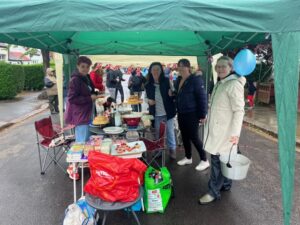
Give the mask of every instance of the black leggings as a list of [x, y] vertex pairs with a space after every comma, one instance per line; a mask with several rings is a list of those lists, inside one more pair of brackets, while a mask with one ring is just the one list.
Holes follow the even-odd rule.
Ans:
[[203, 144], [199, 136], [199, 120], [198, 120], [196, 112], [192, 112], [190, 113], [184, 113], [182, 114], [178, 113], [178, 120], [179, 128], [181, 132], [183, 144], [185, 149], [185, 154], [186, 158], [191, 159], [192, 155], [191, 142], [193, 143], [195, 147], [199, 154], [201, 160], [205, 161], [207, 160], [205, 151], [203, 149]]
[[122, 85], [121, 87], [117, 87], [115, 93], [115, 101], [117, 101], [118, 92], [120, 92], [121, 97], [121, 101], [123, 104], [124, 100], [124, 93]]

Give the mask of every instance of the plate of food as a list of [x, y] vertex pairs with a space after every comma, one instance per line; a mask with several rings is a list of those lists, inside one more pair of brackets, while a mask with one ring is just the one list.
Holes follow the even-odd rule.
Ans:
[[105, 125], [109, 123], [109, 119], [105, 116], [96, 116], [93, 121], [91, 125], [92, 126], [99, 127]]
[[116, 144], [112, 145], [111, 151], [111, 155], [135, 155], [140, 154], [141, 156], [141, 153], [146, 151], [146, 148], [144, 142], [140, 141], [135, 141], [137, 142], [124, 143], [120, 144]]
[[123, 105], [125, 106], [122, 105], [118, 107], [118, 111], [122, 114], [128, 113], [132, 111], [132, 110], [131, 106], [125, 105], [127, 106]]
[[124, 132], [124, 129], [121, 127], [107, 127], [102, 130], [107, 134], [120, 134]]
[[127, 100], [127, 104], [131, 104], [134, 105], [143, 103], [143, 100], [138, 98], [140, 97], [139, 96], [133, 95], [131, 95]]

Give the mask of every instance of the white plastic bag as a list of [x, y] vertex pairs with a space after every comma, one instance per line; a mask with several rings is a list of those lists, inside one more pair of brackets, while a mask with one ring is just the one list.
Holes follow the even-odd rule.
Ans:
[[81, 211], [85, 217], [85, 220], [83, 224], [81, 225], [93, 225], [95, 224], [95, 220], [94, 218], [96, 211], [96, 209], [95, 209], [87, 204], [87, 203], [84, 196], [82, 196], [77, 202], [76, 204], [80, 207]]
[[69, 205], [66, 211], [65, 216], [63, 223], [63, 225], [82, 225], [86, 219], [85, 215], [82, 212], [81, 208], [76, 204], [73, 204]]

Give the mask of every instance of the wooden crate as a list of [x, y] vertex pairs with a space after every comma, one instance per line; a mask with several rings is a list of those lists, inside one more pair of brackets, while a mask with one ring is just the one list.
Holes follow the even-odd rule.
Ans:
[[270, 103], [274, 100], [274, 87], [273, 83], [260, 83], [258, 84], [257, 93], [257, 101], [263, 103], [269, 104]]

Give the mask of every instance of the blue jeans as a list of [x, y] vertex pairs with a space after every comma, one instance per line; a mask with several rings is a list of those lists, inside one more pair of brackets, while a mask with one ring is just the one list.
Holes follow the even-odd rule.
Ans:
[[88, 141], [90, 136], [89, 125], [79, 125], [75, 127], [75, 142], [86, 142]]
[[167, 120], [167, 117], [165, 116], [155, 116], [155, 127], [156, 139], [160, 138], [159, 137], [159, 131], [160, 123], [162, 122], [166, 122], [167, 130], [166, 128], [167, 136], [167, 145], [170, 151], [171, 150], [176, 150], [176, 143], [174, 127], [174, 118]]
[[230, 189], [232, 184], [232, 180], [228, 179], [229, 178], [224, 177], [221, 171], [221, 167], [220, 156], [216, 155], [211, 155], [211, 171], [210, 178], [208, 186], [209, 186], [209, 194], [215, 198], [218, 199], [221, 197], [220, 190], [223, 188], [227, 190], [229, 190]]

